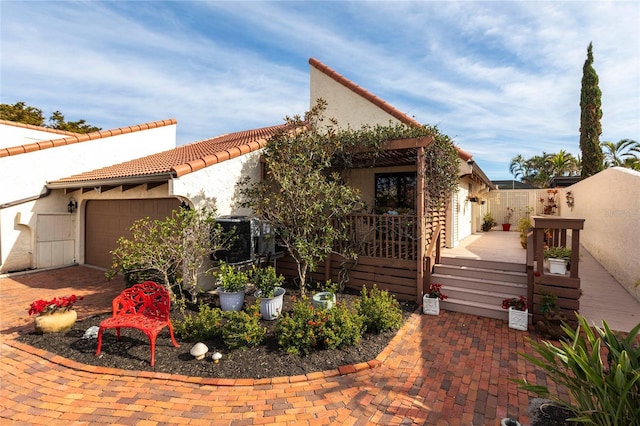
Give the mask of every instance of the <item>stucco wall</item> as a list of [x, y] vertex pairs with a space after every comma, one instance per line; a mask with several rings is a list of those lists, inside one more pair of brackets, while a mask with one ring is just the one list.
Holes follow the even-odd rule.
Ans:
[[[584, 246], [636, 299], [640, 301], [640, 286], [635, 287], [635, 283], [640, 282], [640, 173], [632, 170], [620, 168], [610, 168], [567, 188], [561, 196], [560, 202], [562, 217], [585, 218], [585, 229], [581, 233], [581, 241]], [[566, 204], [566, 191], [572, 191], [574, 198], [574, 208], [568, 208]]]
[[327, 101], [327, 109], [324, 114], [328, 118], [336, 118], [340, 127], [345, 128], [349, 126], [354, 129], [358, 129], [365, 124], [372, 125], [388, 125], [390, 121], [397, 123], [397, 119], [359, 95], [348, 89], [311, 65], [310, 70], [310, 100], [311, 106], [315, 105], [317, 99], [321, 98]]
[[[176, 126], [171, 125], [162, 127], [141, 131], [103, 138], [6, 157], [0, 158], [0, 204], [9, 202], [36, 195], [43, 191], [46, 182], [126, 161], [170, 149], [175, 148]], [[23, 142], [17, 141], [13, 146], [19, 145]]]
[[[175, 147], [176, 124], [162, 127], [36, 151], [18, 155], [0, 158], [0, 204], [9, 204], [44, 193], [46, 182], [152, 154]], [[102, 198], [117, 197], [119, 191], [113, 190], [99, 195], [91, 192], [84, 194], [79, 191], [66, 195], [61, 191], [53, 191], [48, 195], [36, 201], [25, 202], [0, 209], [0, 271], [4, 272], [35, 267], [34, 253], [37, 214], [65, 213], [70, 198], [74, 197], [80, 206], [83, 200], [97, 195]], [[0, 138], [5, 146], [17, 146], [39, 140], [50, 140], [65, 136], [13, 126], [0, 125]], [[76, 220], [74, 226], [76, 231], [75, 246], [75, 254], [82, 253], [80, 242], [84, 240], [80, 234], [83, 224]], [[147, 197], [151, 194], [138, 194], [133, 190], [124, 194], [124, 198]], [[168, 193], [165, 186], [164, 197]], [[78, 218], [83, 217], [75, 212]]]
[[239, 206], [240, 201], [236, 185], [241, 178], [247, 176], [255, 181], [259, 180], [261, 168], [259, 162], [261, 151], [256, 151], [191, 173], [174, 180], [171, 194], [188, 198], [197, 206], [204, 204], [216, 207], [218, 215], [247, 215], [251, 213], [249, 209], [244, 209]]

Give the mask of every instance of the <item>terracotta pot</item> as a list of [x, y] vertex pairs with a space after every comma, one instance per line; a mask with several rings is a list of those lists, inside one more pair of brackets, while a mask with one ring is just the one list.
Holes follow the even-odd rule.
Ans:
[[502, 224], [503, 231], [510, 231], [510, 228], [511, 224], [507, 224], [509, 223], [505, 224]]
[[68, 330], [74, 325], [77, 319], [77, 313], [74, 309], [66, 311], [58, 311], [48, 314], [42, 314], [36, 317], [35, 318], [35, 331], [39, 334], [60, 332]]

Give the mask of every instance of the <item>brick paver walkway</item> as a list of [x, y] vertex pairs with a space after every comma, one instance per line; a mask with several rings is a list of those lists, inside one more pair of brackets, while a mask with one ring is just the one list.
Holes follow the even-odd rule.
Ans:
[[259, 380], [241, 379], [237, 380], [205, 379], [146, 372], [136, 372], [82, 365], [55, 355], [15, 342], [13, 336], [32, 327], [26, 312], [31, 300], [71, 294], [82, 295], [86, 298], [77, 306], [81, 317], [110, 309], [110, 301], [122, 288], [122, 282], [105, 282], [102, 271], [82, 266], [0, 279], [0, 356], [0, 419], [9, 419], [19, 424], [133, 424], [148, 425], [163, 424], [244, 425], [275, 424], [432, 425], [498, 425], [503, 417], [514, 417], [526, 424], [529, 396], [508, 379], [524, 376], [544, 384], [546, 379], [516, 353], [532, 352], [525, 338], [535, 334], [508, 329], [506, 322], [444, 311], [438, 316], [414, 315], [377, 359], [369, 363], [301, 376]]

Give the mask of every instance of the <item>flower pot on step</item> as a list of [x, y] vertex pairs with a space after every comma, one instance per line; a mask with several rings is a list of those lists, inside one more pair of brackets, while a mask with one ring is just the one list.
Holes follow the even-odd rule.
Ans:
[[423, 313], [429, 315], [439, 315], [440, 308], [439, 307], [439, 298], [431, 298], [427, 296], [429, 295], [424, 295], [423, 298]]
[[65, 311], [58, 311], [48, 314], [41, 314], [35, 317], [35, 331], [39, 334], [60, 332], [68, 330], [74, 325], [77, 319], [77, 312], [72, 309]]
[[259, 291], [254, 294], [256, 298], [260, 298], [260, 311], [263, 319], [268, 320], [275, 320], [280, 314], [282, 310], [283, 304], [283, 297], [285, 293], [285, 289], [281, 287], [276, 287], [274, 291], [274, 296], [269, 298], [262, 298]]
[[509, 324], [508, 322], [509, 328], [515, 329], [523, 331], [527, 331], [528, 327], [528, 310], [521, 311], [513, 308], [514, 307], [509, 307]]

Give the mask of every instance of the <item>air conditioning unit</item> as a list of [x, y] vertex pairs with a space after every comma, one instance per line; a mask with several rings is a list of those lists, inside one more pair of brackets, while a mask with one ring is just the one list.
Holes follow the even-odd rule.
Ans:
[[226, 249], [215, 252], [212, 256], [212, 260], [223, 261], [229, 264], [247, 263], [255, 261], [259, 257], [265, 257], [273, 254], [275, 250], [275, 236], [272, 227], [266, 222], [254, 217], [244, 216], [222, 216], [216, 219], [216, 223], [220, 225], [225, 234], [233, 232], [233, 237], [230, 245]]

